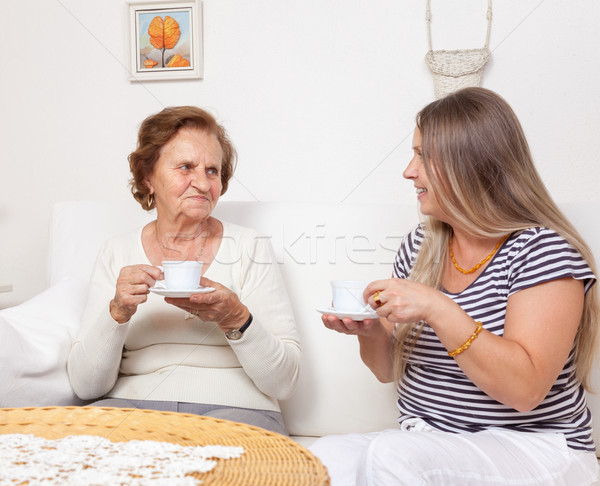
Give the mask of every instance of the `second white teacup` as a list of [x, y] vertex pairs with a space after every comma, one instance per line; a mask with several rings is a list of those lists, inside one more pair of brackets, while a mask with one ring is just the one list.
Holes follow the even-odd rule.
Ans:
[[172, 290], [190, 290], [198, 288], [200, 283], [203, 262], [193, 261], [163, 261], [161, 267], [164, 274], [164, 284], [167, 289]]
[[363, 299], [363, 293], [369, 282], [363, 281], [335, 280], [331, 281], [333, 308], [338, 311], [347, 312], [359, 312], [364, 311], [367, 304]]

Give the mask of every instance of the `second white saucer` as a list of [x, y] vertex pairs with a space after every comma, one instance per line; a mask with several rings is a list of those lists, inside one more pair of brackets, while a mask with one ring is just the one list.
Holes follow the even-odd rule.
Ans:
[[347, 312], [336, 310], [330, 307], [325, 308], [317, 308], [316, 310], [322, 314], [329, 314], [334, 315], [340, 319], [346, 317], [350, 318], [356, 321], [362, 321], [366, 319], [375, 319], [379, 317], [375, 311], [376, 310], [371, 310], [355, 312]]
[[174, 290], [155, 287], [149, 288], [149, 291], [162, 296], [168, 297], [179, 298], [186, 298], [192, 296], [190, 295], [212, 292], [216, 289], [212, 287], [199, 287], [195, 289], [183, 290]]

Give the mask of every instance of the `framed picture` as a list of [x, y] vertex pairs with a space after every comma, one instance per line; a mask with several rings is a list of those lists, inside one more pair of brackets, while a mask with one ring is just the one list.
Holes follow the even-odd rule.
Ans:
[[129, 1], [130, 27], [130, 48], [131, 56], [130, 81], [165, 80], [202, 78], [203, 72], [202, 39], [202, 4], [200, 0], [177, 1], [169, 0], [160, 1]]

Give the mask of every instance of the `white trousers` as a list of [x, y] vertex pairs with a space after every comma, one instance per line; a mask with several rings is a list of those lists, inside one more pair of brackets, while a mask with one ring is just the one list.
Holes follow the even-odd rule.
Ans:
[[314, 442], [309, 448], [323, 463], [328, 469], [332, 486], [377, 486], [410, 485], [471, 486], [500, 485], [586, 486], [595, 484], [599, 477], [599, 465], [594, 453], [577, 451], [569, 448], [563, 435], [551, 433], [546, 434], [519, 432], [497, 429], [474, 433], [457, 434], [437, 431], [418, 418], [403, 423], [401, 428], [366, 434], [353, 434], [323, 437]]

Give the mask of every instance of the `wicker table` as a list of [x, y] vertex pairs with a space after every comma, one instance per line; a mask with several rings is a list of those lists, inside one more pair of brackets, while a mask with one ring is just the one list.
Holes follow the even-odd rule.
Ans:
[[241, 457], [227, 460], [217, 459], [218, 465], [212, 470], [196, 476], [208, 485], [254, 485], [258, 486], [279, 485], [330, 485], [326, 469], [312, 453], [288, 437], [253, 426], [229, 421], [188, 414], [147, 410], [91, 407], [47, 407], [43, 408], [18, 408], [0, 409], [0, 434], [31, 434], [49, 439], [56, 439], [71, 435], [93, 435], [105, 437], [115, 443], [134, 439], [170, 442], [185, 446], [200, 445], [242, 446], [245, 450]]

